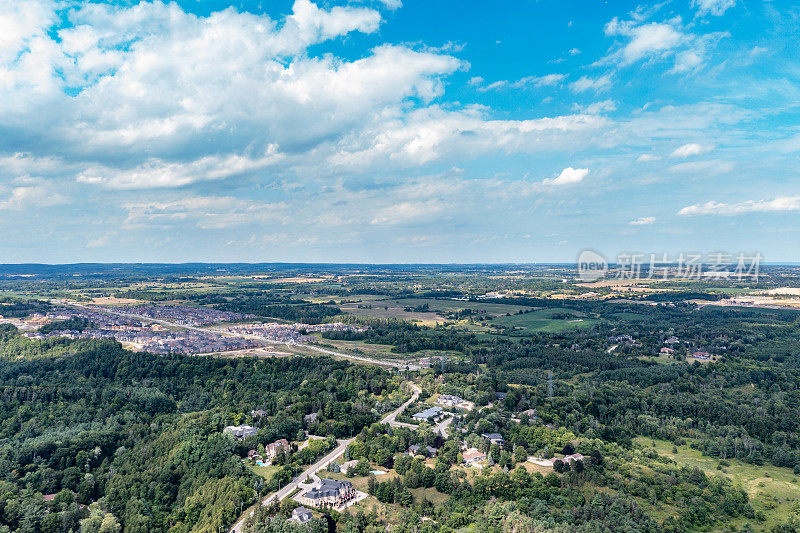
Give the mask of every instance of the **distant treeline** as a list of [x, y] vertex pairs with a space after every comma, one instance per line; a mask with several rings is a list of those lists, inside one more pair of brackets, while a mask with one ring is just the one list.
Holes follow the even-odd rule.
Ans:
[[24, 300], [9, 298], [0, 298], [0, 316], [11, 318], [20, 318], [28, 316], [33, 313], [46, 313], [51, 307], [49, 302], [38, 300], [28, 299]]
[[[4, 325], [0, 334], [0, 531], [41, 532], [94, 531], [86, 521], [96, 515], [104, 523], [121, 525], [125, 532], [214, 531], [230, 526], [240, 509], [293, 477], [302, 468], [293, 456], [267, 484], [242, 464], [241, 457], [250, 449], [281, 438], [296, 439], [304, 426], [304, 414], [318, 413], [315, 430], [341, 438], [352, 436], [377, 420], [372, 395], [386, 394], [390, 373], [375, 368], [350, 365], [327, 358], [293, 358], [258, 360], [172, 355], [162, 356], [124, 351], [117, 342], [106, 340], [70, 340], [63, 337], [34, 341], [21, 336], [12, 326]], [[258, 434], [242, 443], [221, 432], [224, 426], [243, 422], [259, 426]], [[266, 414], [256, 420], [249, 416], [251, 409], [262, 409]], [[52, 502], [44, 501], [44, 494], [58, 494]], [[120, 531], [117, 527], [101, 531]]]

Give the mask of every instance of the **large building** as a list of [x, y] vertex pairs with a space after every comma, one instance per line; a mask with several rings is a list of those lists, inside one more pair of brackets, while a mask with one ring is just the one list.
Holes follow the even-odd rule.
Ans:
[[223, 431], [226, 433], [230, 434], [239, 439], [243, 439], [257, 434], [258, 429], [248, 425], [241, 425], [237, 426], [226, 426]]
[[309, 490], [301, 496], [301, 502], [312, 507], [337, 507], [345, 503], [355, 497], [356, 493], [352, 485], [349, 481], [343, 481], [331, 479], [321, 479], [319, 484]]
[[442, 411], [441, 407], [434, 406], [417, 413], [412, 416], [415, 420], [421, 421], [434, 419], [434, 420], [442, 415]]

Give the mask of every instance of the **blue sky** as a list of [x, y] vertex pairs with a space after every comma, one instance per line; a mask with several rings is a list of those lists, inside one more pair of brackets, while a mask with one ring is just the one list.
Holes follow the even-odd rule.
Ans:
[[653, 4], [549, 1], [486, 2], [454, 1], [298, 1], [72, 2], [0, 0], [0, 262], [155, 261], [503, 262], [572, 261], [583, 248], [606, 253], [759, 252], [770, 262], [800, 259], [800, 66], [797, 49], [800, 9], [789, 1], [691, 0]]

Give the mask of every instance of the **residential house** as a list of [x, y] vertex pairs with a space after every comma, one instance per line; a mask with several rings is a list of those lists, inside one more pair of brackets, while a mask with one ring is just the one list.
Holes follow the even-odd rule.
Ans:
[[442, 416], [442, 411], [441, 407], [434, 406], [417, 413], [412, 416], [412, 418], [418, 421], [434, 420]]
[[437, 398], [437, 403], [447, 406], [456, 406], [462, 403], [464, 400], [458, 396], [450, 395], [444, 394], [446, 395], [440, 395], [438, 399]]
[[256, 435], [258, 430], [252, 426], [246, 425], [241, 425], [237, 426], [226, 426], [222, 432], [230, 434], [238, 439], [242, 439]]
[[271, 461], [283, 448], [283, 451], [288, 453], [290, 450], [290, 446], [289, 442], [285, 439], [280, 439], [265, 446], [265, 454]]
[[313, 518], [312, 512], [305, 507], [301, 506], [296, 508], [292, 511], [292, 515], [289, 521], [297, 522], [303, 524], [307, 522]]
[[501, 434], [497, 433], [484, 433], [481, 435], [485, 440], [489, 440], [492, 444], [496, 444], [500, 446], [503, 446], [505, 442]]
[[474, 448], [470, 448], [462, 453], [464, 460], [465, 464], [470, 465], [483, 461], [487, 459], [487, 455], [484, 453]]
[[356, 492], [350, 482], [323, 478], [318, 484], [306, 492], [300, 497], [301, 501], [307, 505], [314, 507], [337, 507], [344, 504], [356, 496]]
[[424, 446], [416, 444], [411, 446], [410, 446], [407, 453], [412, 456], [421, 455], [427, 457], [435, 457], [437, 453], [436, 449], [430, 446]]
[[667, 347], [664, 347], [660, 349], [660, 353], [663, 354], [670, 355], [675, 353], [675, 350], [671, 348]]

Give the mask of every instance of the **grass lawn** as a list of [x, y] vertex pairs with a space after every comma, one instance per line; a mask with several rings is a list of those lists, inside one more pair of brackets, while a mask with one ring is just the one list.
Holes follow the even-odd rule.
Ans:
[[[517, 328], [528, 332], [559, 332], [567, 330], [587, 328], [597, 322], [584, 313], [570, 309], [558, 308], [549, 308], [541, 309], [527, 313], [499, 317], [492, 320], [491, 324], [507, 327]], [[562, 316], [567, 314], [571, 318], [552, 318], [556, 316]]]
[[[766, 464], [760, 466], [748, 464], [734, 459], [728, 459], [730, 466], [719, 468], [720, 460], [716, 458], [703, 456], [700, 452], [691, 448], [687, 445], [677, 447], [677, 453], [673, 452], [673, 443], [666, 441], [656, 440], [656, 451], [661, 455], [671, 458], [681, 465], [697, 467], [710, 476], [721, 475], [731, 479], [735, 486], [741, 487], [749, 496], [751, 503], [756, 511], [763, 511], [767, 518], [763, 524], [753, 520], [741, 519], [735, 523], [740, 526], [749, 523], [757, 531], [769, 531], [776, 525], [785, 523], [791, 517], [800, 517], [800, 476], [795, 475], [792, 470]], [[648, 448], [652, 448], [652, 439], [636, 438], [636, 443]]]
[[249, 469], [258, 475], [262, 477], [268, 482], [272, 477], [281, 468], [278, 466], [265, 466], [251, 465], [247, 465]]
[[425, 498], [435, 506], [437, 507], [446, 501], [449, 496], [447, 494], [439, 492], [437, 489], [420, 487], [415, 489], [410, 489], [414, 499], [414, 504], [420, 504]]

